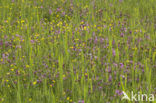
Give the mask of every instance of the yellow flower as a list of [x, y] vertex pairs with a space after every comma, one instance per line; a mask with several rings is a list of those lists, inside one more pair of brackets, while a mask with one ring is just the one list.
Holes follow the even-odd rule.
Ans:
[[21, 23], [24, 23], [26, 21], [22, 20], [21, 19]]
[[80, 24], [84, 24], [83, 20]]
[[64, 73], [63, 78], [65, 78], [65, 74]]
[[29, 68], [31, 66], [27, 65], [26, 64], [26, 68]]
[[37, 33], [35, 36], [36, 37], [38, 37], [40, 34]]
[[67, 100], [71, 99], [69, 98], [71, 97], [67, 97]]
[[72, 99], [70, 99], [70, 102], [72, 102]]
[[33, 101], [32, 100], [32, 98], [29, 98], [29, 102]]
[[128, 60], [125, 62], [129, 63], [131, 61]]
[[85, 25], [84, 30], [87, 30], [87, 27]]
[[2, 103], [4, 100], [4, 98], [1, 98]]
[[53, 83], [55, 83], [55, 80], [52, 80]]
[[56, 17], [59, 17], [59, 15], [56, 15]]
[[23, 40], [20, 41], [24, 42], [24, 38]]
[[41, 40], [44, 40], [46, 38], [42, 37]]
[[80, 39], [75, 39], [77, 41]]
[[33, 81], [33, 85], [36, 85], [37, 84], [36, 80], [34, 83]]
[[52, 84], [49, 86], [52, 87]]
[[1, 63], [3, 60], [4, 59], [1, 59]]

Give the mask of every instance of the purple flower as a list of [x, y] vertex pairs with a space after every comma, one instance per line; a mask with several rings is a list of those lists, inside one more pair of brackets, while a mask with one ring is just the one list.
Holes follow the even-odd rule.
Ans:
[[106, 28], [108, 26], [105, 25], [102, 27]]
[[9, 55], [7, 54], [2, 54], [2, 57], [5, 59], [7, 59]]
[[124, 64], [122, 63], [120, 63], [120, 67], [123, 68], [124, 66]]
[[50, 8], [49, 10], [49, 14], [51, 15], [52, 14], [52, 10]]
[[42, 81], [41, 80], [37, 80], [37, 83], [41, 83]]
[[78, 103], [84, 103], [84, 100], [79, 100]]
[[112, 53], [113, 51], [113, 56], [117, 55], [116, 54], [115, 50], [113, 48]]
[[102, 44], [104, 40], [104, 38], [101, 38], [100, 41]]
[[112, 76], [110, 74], [109, 76], [109, 82], [113, 81], [112, 80]]
[[43, 8], [43, 6], [42, 6], [39, 8]]
[[121, 96], [123, 94], [122, 91], [118, 90], [116, 90], [115, 93], [119, 96]]
[[4, 45], [3, 44], [3, 41], [0, 41], [0, 46]]
[[115, 63], [112, 64], [116, 67], [119, 66]]
[[65, 14], [65, 12], [62, 12], [63, 17]]
[[97, 40], [97, 36], [94, 41], [95, 44], [97, 44], [98, 38]]
[[118, 90], [116, 90], [115, 93], [118, 94], [121, 92]]
[[120, 33], [120, 36], [123, 37], [124, 35], [124, 33]]
[[61, 9], [59, 8], [57, 8], [57, 12], [61, 11]]
[[33, 44], [36, 42], [33, 40], [29, 41]]

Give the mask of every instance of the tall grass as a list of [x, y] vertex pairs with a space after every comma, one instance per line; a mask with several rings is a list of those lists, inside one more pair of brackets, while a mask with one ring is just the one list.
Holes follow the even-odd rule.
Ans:
[[[126, 91], [129, 96], [131, 91], [137, 93], [139, 92], [143, 94], [155, 94], [156, 88], [155, 70], [156, 66], [155, 57], [156, 59], [156, 17], [155, 12], [156, 8], [155, 4], [156, 4], [155, 0], [0, 0], [0, 102], [5, 103], [84, 103], [133, 103], [134, 101], [121, 100], [122, 96], [123, 96], [122, 91]], [[142, 101], [138, 101], [139, 103], [143, 103]]]

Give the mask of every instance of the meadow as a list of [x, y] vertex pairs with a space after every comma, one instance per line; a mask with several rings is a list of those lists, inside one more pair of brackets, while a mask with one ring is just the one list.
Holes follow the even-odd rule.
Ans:
[[0, 103], [156, 103], [156, 96], [154, 101], [145, 101], [146, 99], [134, 101], [122, 100], [124, 90], [129, 97], [132, 91], [135, 93], [145, 94], [149, 95], [152, 94], [156, 95], [156, 1], [154, 0], [0, 0]]

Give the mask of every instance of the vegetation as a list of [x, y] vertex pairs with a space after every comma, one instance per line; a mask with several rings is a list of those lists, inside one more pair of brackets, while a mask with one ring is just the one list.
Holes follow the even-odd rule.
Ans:
[[[137, 93], [139, 92], [145, 94], [156, 94], [156, 33], [155, 35], [156, 27], [156, 1], [154, 0], [0, 0], [0, 102], [3, 103], [134, 103], [134, 101], [121, 100], [123, 95], [122, 91], [125, 91], [129, 96], [131, 91]], [[143, 103], [142, 101], [138, 101], [138, 103]]]

